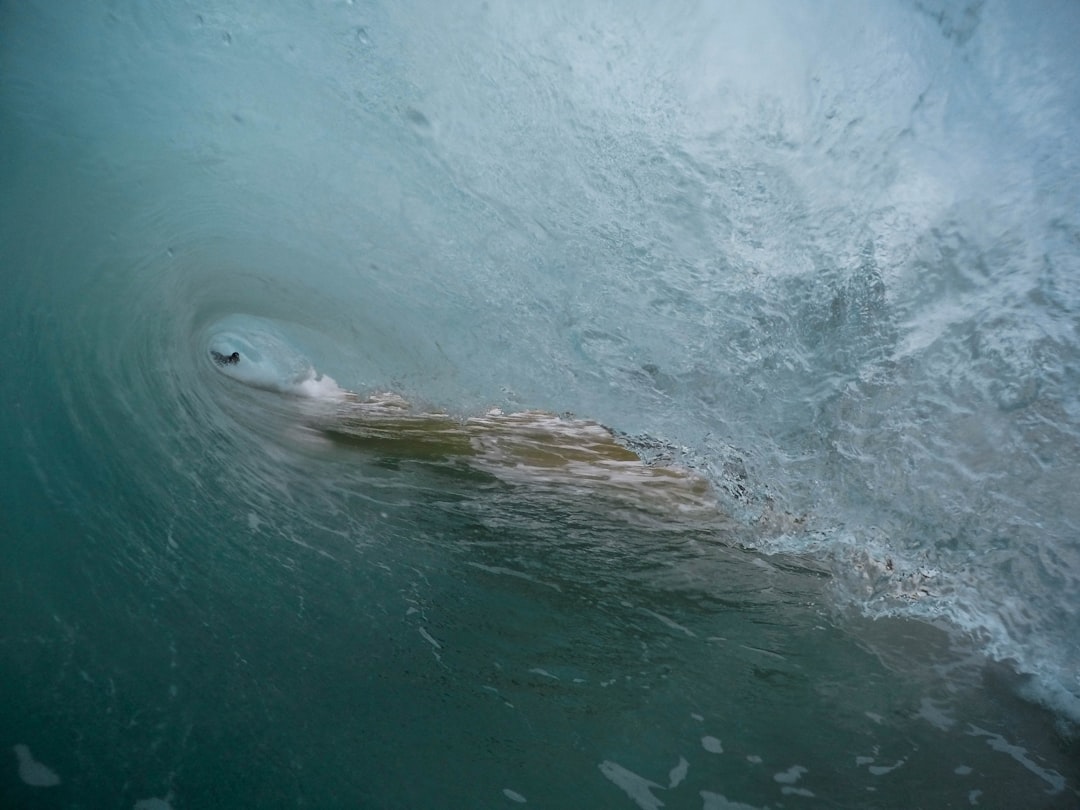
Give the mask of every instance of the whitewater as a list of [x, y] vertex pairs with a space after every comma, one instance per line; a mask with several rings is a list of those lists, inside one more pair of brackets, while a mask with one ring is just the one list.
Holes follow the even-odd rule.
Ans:
[[739, 810], [803, 807], [1075, 807], [1080, 805], [1080, 63], [1080, 8], [1069, 2], [706, 3], [272, 2], [2, 3], [0, 15], [0, 805], [18, 807], [586, 807]]

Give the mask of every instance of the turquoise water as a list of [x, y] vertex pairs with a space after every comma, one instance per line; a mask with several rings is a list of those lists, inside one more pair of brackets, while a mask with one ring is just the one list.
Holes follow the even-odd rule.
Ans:
[[[1080, 511], [1080, 212], [1078, 12], [1071, 4], [987, 3], [968, 4], [366, 4], [5, 4], [0, 7], [0, 359], [0, 805], [18, 807], [562, 807], [757, 809], [788, 807], [1075, 807], [1080, 801]], [[597, 476], [514, 474], [461, 459], [330, 442], [322, 431], [339, 391], [390, 392], [464, 419], [494, 408], [570, 413], [614, 428], [631, 446], [710, 481], [718, 511], [703, 516]], [[209, 352], [236, 349], [245, 362], [223, 374]]]

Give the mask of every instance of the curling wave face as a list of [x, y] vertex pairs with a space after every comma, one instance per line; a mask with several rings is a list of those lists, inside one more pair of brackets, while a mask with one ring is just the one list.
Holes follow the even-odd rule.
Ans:
[[[765, 1], [738, 8], [647, 4], [349, 4], [229, 3], [210, 11], [163, 3], [133, 10], [29, 2], [1, 5], [0, 236], [7, 276], [0, 305], [1, 616], [1, 728], [18, 729], [11, 769], [56, 776], [71, 805], [168, 796], [175, 778], [178, 804], [208, 802], [212, 773], [236, 804], [265, 784], [316, 806], [346, 795], [358, 804], [475, 806], [518, 796], [556, 806], [697, 801], [775, 806], [804, 790], [855, 806], [869, 794], [902, 807], [921, 783], [945, 787], [953, 804], [1047, 795], [1047, 806], [1076, 804], [1075, 726], [1080, 714], [1080, 545], [1079, 227], [1077, 9], [924, 2], [798, 10]], [[386, 758], [359, 768], [371, 750], [340, 741], [383, 740]], [[433, 742], [430, 718], [462, 736]], [[65, 750], [73, 728], [101, 731]]]

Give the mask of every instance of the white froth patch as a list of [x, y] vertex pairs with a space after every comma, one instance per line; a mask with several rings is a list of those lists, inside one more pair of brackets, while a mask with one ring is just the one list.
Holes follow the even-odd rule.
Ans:
[[697, 636], [690, 630], [668, 617], [661, 614], [645, 608], [639, 608], [642, 612], [656, 619], [665, 625], [672, 629], [683, 633], [689, 637], [693, 638]]
[[303, 396], [315, 399], [333, 401], [344, 400], [347, 392], [339, 386], [333, 378], [328, 375], [320, 374], [312, 368], [310, 377], [300, 380], [296, 385], [296, 392]]
[[500, 566], [492, 566], [470, 561], [466, 563], [468, 566], [496, 575], [503, 575], [517, 578], [547, 587], [560, 592], [562, 589], [560, 585], [539, 580], [532, 576], [523, 572]]
[[704, 736], [701, 740], [702, 746], [707, 752], [718, 754], [723, 753], [723, 750], [721, 740], [712, 736]]
[[793, 784], [799, 780], [803, 774], [807, 773], [808, 769], [799, 765], [794, 765], [786, 771], [774, 774], [774, 780], [779, 783], [786, 784]]
[[871, 765], [868, 769], [870, 773], [876, 776], [884, 775], [900, 767], [904, 764], [904, 760], [898, 760], [892, 765]]
[[976, 726], [972, 725], [969, 734], [972, 736], [985, 737], [988, 745], [994, 750], [1008, 755], [1025, 768], [1046, 782], [1049, 786], [1048, 792], [1056, 794], [1064, 790], [1066, 786], [1066, 779], [1055, 770], [1043, 768], [1035, 763], [1024, 748], [1010, 743], [1001, 736]]
[[955, 720], [932, 699], [924, 697], [920, 703], [920, 708], [917, 716], [922, 718], [935, 727], [942, 731], [947, 731], [955, 725]]
[[521, 794], [508, 788], [504, 788], [502, 792], [509, 800], [519, 803], [526, 803], [526, 798]]
[[52, 787], [60, 784], [60, 777], [52, 770], [34, 758], [28, 746], [22, 743], [14, 745], [14, 751], [18, 761], [18, 773], [20, 778], [25, 784], [36, 787]]
[[689, 766], [688, 762], [685, 758], [680, 757], [679, 762], [669, 771], [669, 789], [673, 789], [683, 782], [687, 775]]
[[643, 810], [658, 810], [665, 804], [651, 792], [654, 788], [663, 790], [662, 786], [642, 777], [637, 774], [610, 760], [606, 760], [598, 766], [604, 776], [621, 789]]
[[429, 633], [423, 626], [418, 628], [421, 636], [436, 649], [441, 649], [442, 645], [433, 637]]

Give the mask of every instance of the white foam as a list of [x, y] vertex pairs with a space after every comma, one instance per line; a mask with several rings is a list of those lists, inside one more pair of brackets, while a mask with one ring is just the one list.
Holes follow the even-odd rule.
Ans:
[[637, 774], [610, 760], [606, 760], [600, 764], [599, 768], [602, 774], [621, 789], [643, 810], [658, 810], [665, 804], [651, 793], [652, 789], [663, 789], [663, 787]]
[[433, 637], [428, 632], [423, 626], [418, 628], [421, 636], [436, 649], [441, 649], [442, 645]]
[[680, 756], [679, 762], [669, 771], [669, 789], [673, 789], [683, 782], [687, 775], [689, 766], [688, 760]]
[[788, 784], [793, 784], [799, 780], [803, 774], [807, 773], [808, 769], [799, 765], [794, 765], [786, 771], [774, 774], [774, 780], [779, 783]]
[[52, 770], [34, 758], [28, 746], [24, 744], [15, 744], [14, 751], [18, 761], [18, 769], [19, 777], [25, 784], [36, 787], [52, 787], [60, 784], [60, 777]]
[[916, 715], [942, 731], [947, 731], [954, 726], [956, 721], [944, 710], [938, 707], [937, 702], [929, 698], [923, 697], [920, 703], [920, 708]]
[[721, 740], [712, 736], [704, 736], [701, 740], [702, 746], [707, 752], [718, 754], [723, 753], [723, 750]]
[[[1023, 698], [1039, 704], [1059, 714], [1058, 729], [1062, 736], [1071, 737], [1080, 736], [1080, 678], [1074, 672], [1069, 675], [1046, 671], [1050, 667], [1035, 668], [1033, 674], [1033, 679], [1019, 685], [1018, 692]], [[1067, 677], [1076, 685], [1076, 693], [1067, 688], [1062, 682]]]
[[[1067, 737], [1077, 736], [1080, 723], [1080, 677], [1076, 676], [1075, 653], [1059, 645], [1035, 644], [1011, 631], [1006, 616], [1026, 611], [1020, 600], [981, 580], [973, 583], [964, 572], [927, 566], [918, 554], [905, 556], [884, 532], [877, 530], [859, 533], [839, 529], [810, 532], [785, 533], [764, 538], [754, 546], [766, 554], [789, 553], [812, 556], [831, 565], [834, 593], [841, 600], [871, 618], [895, 617], [928, 620], [938, 625], [943, 618], [968, 637], [981, 638], [982, 649], [989, 659], [1007, 663], [1020, 674], [1033, 676], [1018, 683], [1015, 690], [1020, 697], [1043, 706], [1058, 714], [1058, 732]], [[930, 702], [923, 702], [918, 716], [945, 731], [956, 722]], [[865, 712], [870, 719], [881, 724], [881, 715]]]
[[345, 398], [347, 392], [339, 386], [335, 380], [328, 375], [321, 374], [312, 367], [309, 376], [301, 380], [295, 384], [295, 393], [314, 399], [338, 401]]
[[1055, 794], [1064, 790], [1066, 786], [1066, 779], [1056, 771], [1038, 766], [1025, 748], [1011, 743], [1006, 740], [1001, 735], [990, 732], [977, 726], [972, 725], [969, 734], [986, 738], [987, 744], [996, 751], [1006, 754], [1049, 785], [1048, 792]]
[[884, 775], [900, 767], [904, 764], [905, 760], [899, 760], [891, 765], [871, 765], [868, 769], [870, 773], [876, 776]]
[[692, 638], [697, 636], [692, 631], [669, 618], [661, 614], [645, 608], [639, 608], [642, 612], [656, 619], [672, 629], [679, 631]]

